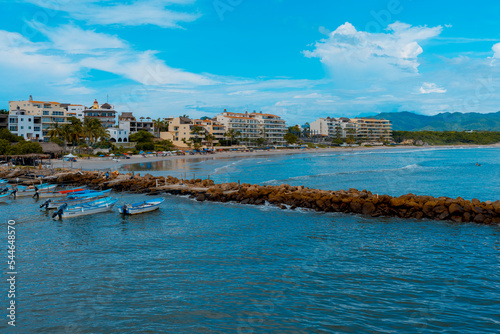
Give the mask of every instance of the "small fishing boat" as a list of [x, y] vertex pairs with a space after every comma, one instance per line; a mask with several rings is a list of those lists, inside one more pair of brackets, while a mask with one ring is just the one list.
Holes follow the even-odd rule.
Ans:
[[10, 193], [3, 193], [1, 194], [0, 195], [0, 203], [5, 203], [9, 197], [10, 195]]
[[106, 200], [100, 203], [96, 204], [89, 203], [80, 205], [72, 206], [68, 206], [67, 204], [63, 204], [52, 216], [52, 218], [57, 218], [55, 217], [64, 218], [69, 218], [100, 213], [106, 212], [111, 210], [117, 201], [117, 199], [112, 198], [108, 197]]
[[81, 204], [88, 203], [107, 197], [107, 195], [99, 195], [101, 196], [89, 197], [78, 198], [70, 199], [64, 199], [53, 201], [50, 199], [46, 200], [43, 204], [40, 205], [40, 208], [52, 209], [56, 209], [62, 205], [66, 203], [70, 206], [73, 206]]
[[39, 198], [58, 197], [63, 197], [69, 195], [67, 194], [83, 191], [85, 190], [84, 187], [78, 187], [80, 188], [76, 188], [63, 190], [56, 191], [56, 190], [48, 192], [43, 192], [39, 194]]
[[40, 185], [25, 187], [19, 188], [21, 187], [14, 188], [12, 192], [13, 196], [18, 197], [32, 196], [37, 194], [49, 192], [56, 188], [58, 186], [55, 184], [51, 185], [45, 184], [47, 185]]
[[105, 195], [112, 191], [109, 189], [107, 190], [100, 191], [92, 190], [85, 190], [72, 193], [71, 193], [66, 196], [70, 199], [75, 198], [77, 198], [94, 197], [102, 195]]
[[163, 198], [158, 198], [160, 199], [155, 199], [147, 201], [140, 202], [132, 204], [126, 204], [119, 208], [119, 212], [122, 214], [129, 215], [139, 214], [153, 211], [158, 209], [162, 202], [163, 203], [165, 199]]

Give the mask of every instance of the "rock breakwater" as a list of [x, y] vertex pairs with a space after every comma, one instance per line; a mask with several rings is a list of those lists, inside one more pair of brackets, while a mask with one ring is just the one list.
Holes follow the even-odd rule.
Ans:
[[[64, 171], [44, 178], [48, 182], [63, 184], [85, 185], [97, 189], [112, 189], [116, 191], [127, 191], [152, 194], [169, 193], [176, 195], [189, 195], [199, 201], [230, 202], [253, 205], [261, 205], [268, 203], [286, 209], [304, 208], [321, 212], [338, 212], [360, 214], [375, 217], [383, 216], [418, 219], [449, 220], [456, 222], [472, 222], [482, 224], [500, 224], [500, 200], [482, 202], [476, 199], [468, 200], [457, 198], [422, 196], [411, 194], [395, 197], [387, 195], [374, 194], [370, 191], [353, 189], [336, 191], [329, 191], [289, 185], [271, 186], [232, 183], [216, 184], [211, 180], [207, 179], [180, 180], [174, 177], [157, 177], [147, 174], [143, 176], [128, 174], [111, 174], [108, 179], [103, 172], [76, 172]], [[5, 173], [0, 173], [0, 177], [7, 177]]]

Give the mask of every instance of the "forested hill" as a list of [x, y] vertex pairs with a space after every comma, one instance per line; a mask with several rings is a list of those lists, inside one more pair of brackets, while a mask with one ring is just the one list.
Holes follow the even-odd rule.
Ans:
[[467, 130], [490, 131], [500, 131], [500, 112], [484, 114], [476, 113], [442, 113], [432, 116], [421, 115], [404, 111], [406, 112], [382, 113], [372, 117], [379, 119], [387, 119], [391, 121], [393, 126], [393, 130], [400, 131], [462, 131]]

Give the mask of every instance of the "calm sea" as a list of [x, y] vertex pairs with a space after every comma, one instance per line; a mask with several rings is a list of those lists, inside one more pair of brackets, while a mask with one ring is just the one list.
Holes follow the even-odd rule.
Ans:
[[[124, 219], [115, 211], [93, 217], [81, 217], [55, 222], [30, 198], [19, 199], [0, 205], [0, 214], [4, 220], [3, 245], [3, 271], [7, 273], [7, 219], [16, 219], [17, 274], [16, 287], [16, 328], [7, 325], [8, 283], [3, 284], [0, 332], [36, 333], [155, 333], [335, 333], [387, 332], [402, 333], [431, 332], [470, 333], [500, 332], [500, 227], [473, 224], [364, 217], [353, 215], [282, 210], [269, 206], [249, 206], [203, 202], [168, 195], [159, 212]], [[394, 195], [409, 193], [493, 200], [499, 199], [500, 149], [448, 149], [375, 152], [354, 152], [232, 159], [201, 158], [193, 161], [180, 161], [128, 166], [128, 170], [164, 175], [210, 177], [217, 182], [236, 181], [269, 184], [286, 183], [326, 189], [356, 188]], [[149, 198], [141, 195], [114, 194], [120, 201], [129, 202]]]

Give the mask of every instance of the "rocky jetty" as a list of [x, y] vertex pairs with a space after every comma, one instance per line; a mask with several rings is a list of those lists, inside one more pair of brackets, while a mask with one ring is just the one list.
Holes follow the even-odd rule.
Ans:
[[[353, 189], [336, 191], [331, 191], [312, 189], [306, 187], [285, 185], [275, 186], [265, 186], [233, 183], [215, 184], [212, 180], [206, 179], [180, 180], [174, 177], [157, 177], [147, 174], [143, 176], [128, 174], [111, 173], [108, 179], [103, 172], [62, 171], [44, 178], [45, 181], [61, 184], [85, 185], [97, 189], [112, 189], [116, 191], [127, 191], [152, 194], [169, 193], [177, 195], [190, 195], [199, 201], [232, 202], [254, 205], [262, 205], [266, 202], [284, 209], [304, 208], [322, 212], [338, 212], [360, 214], [376, 217], [382, 216], [419, 219], [450, 220], [456, 222], [473, 222], [483, 224], [500, 224], [500, 201], [490, 201], [482, 202], [476, 199], [466, 200], [459, 198], [420, 196], [409, 194], [398, 197], [374, 194], [369, 191]], [[0, 171], [0, 177], [19, 177], [21, 174], [14, 173], [6, 174]]]

